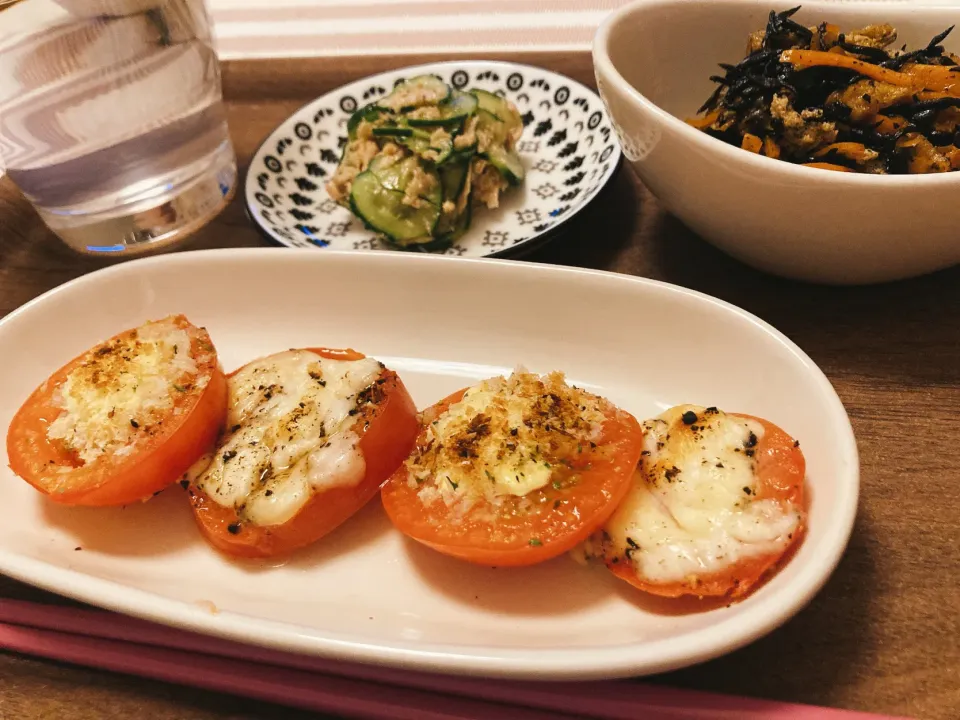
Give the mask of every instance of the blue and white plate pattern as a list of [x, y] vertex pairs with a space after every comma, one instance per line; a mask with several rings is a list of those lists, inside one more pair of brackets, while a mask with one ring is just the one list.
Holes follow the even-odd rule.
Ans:
[[565, 76], [533, 66], [491, 61], [464, 61], [420, 65], [371, 76], [329, 92], [295, 112], [267, 138], [252, 159], [246, 178], [246, 202], [251, 217], [268, 235], [286, 246], [358, 250], [394, 250], [364, 226], [356, 216], [330, 199], [324, 187], [336, 169], [347, 136], [346, 121], [357, 108], [387, 94], [401, 79], [432, 73], [459, 89], [479, 88], [504, 96], [516, 105], [526, 125], [518, 146], [527, 174], [523, 184], [504, 193], [499, 209], [476, 208], [470, 230], [455, 244], [444, 251], [448, 255], [475, 257], [507, 254], [548, 234], [588, 204], [611, 178], [620, 163], [621, 151], [601, 100], [594, 91]]

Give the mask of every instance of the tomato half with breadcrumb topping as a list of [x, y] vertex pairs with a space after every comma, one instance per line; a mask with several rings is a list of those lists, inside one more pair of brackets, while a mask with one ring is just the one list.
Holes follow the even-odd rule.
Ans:
[[210, 545], [227, 555], [250, 558], [283, 556], [320, 540], [364, 507], [412, 450], [418, 429], [416, 407], [398, 375], [378, 361], [351, 350], [316, 348], [284, 351], [251, 362], [229, 375], [229, 408], [226, 428], [214, 453], [198, 462], [184, 480], [199, 528]]
[[176, 481], [200, 457], [211, 450], [226, 416], [226, 379], [218, 363], [217, 352], [206, 330], [192, 325], [183, 315], [175, 315], [128, 330], [81, 354], [54, 373], [34, 390], [10, 423], [6, 440], [10, 469], [50, 499], [60, 504], [98, 506], [121, 505], [148, 498]]
[[560, 372], [545, 376], [518, 370], [508, 378], [497, 377], [453, 394], [424, 412], [416, 449], [380, 492], [383, 504], [393, 524], [406, 535], [438, 552], [474, 563], [492, 566], [519, 566], [540, 563], [568, 551], [600, 527], [608, 519], [630, 487], [630, 478], [641, 452], [642, 432], [636, 419], [604, 399], [567, 384]]

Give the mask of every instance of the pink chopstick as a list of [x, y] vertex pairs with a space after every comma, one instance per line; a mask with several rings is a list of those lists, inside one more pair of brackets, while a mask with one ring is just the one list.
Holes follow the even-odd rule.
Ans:
[[[566, 684], [472, 679], [344, 663], [265, 649], [182, 631], [99, 610], [0, 600], [0, 646], [23, 652], [238, 694], [290, 705], [349, 713], [355, 717], [385, 717], [367, 713], [367, 705], [352, 705], [351, 690], [358, 684], [364, 689], [359, 699], [372, 706], [378, 701], [372, 690], [409, 693], [403, 696], [415, 717], [492, 717], [489, 712], [500, 718], [508, 705], [513, 718], [540, 717], [543, 710], [554, 718], [572, 715], [607, 720], [632, 720], [640, 716], [670, 720], [880, 720], [887, 716], [674, 689], [631, 682], [593, 682]], [[441, 700], [474, 703], [469, 710], [441, 708]], [[423, 715], [424, 707], [436, 712], [469, 712], [473, 715]], [[112, 665], [102, 664], [123, 654], [130, 656]], [[65, 657], [79, 642], [85, 649]], [[285, 677], [295, 684], [290, 690], [284, 686]], [[405, 718], [391, 709], [390, 717]], [[317, 687], [316, 698], [306, 691]], [[305, 684], [304, 676], [315, 679]]]
[[477, 699], [451, 696], [386, 685], [372, 684], [362, 680], [322, 675], [294, 669], [134, 643], [0, 623], [0, 645], [13, 651], [129, 674], [212, 690], [299, 708], [373, 720], [492, 720], [503, 718], [507, 711], [518, 720], [558, 720], [558, 713], [510, 707]]

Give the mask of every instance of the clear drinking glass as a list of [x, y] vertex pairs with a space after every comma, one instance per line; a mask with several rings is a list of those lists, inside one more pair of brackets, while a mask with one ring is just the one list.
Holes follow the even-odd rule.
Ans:
[[73, 249], [89, 254], [131, 254], [166, 248], [190, 235], [221, 211], [236, 190], [237, 168], [222, 105], [220, 71], [203, 0], [22, 0], [10, 5], [0, 0], [0, 166], [33, 204], [46, 224]]

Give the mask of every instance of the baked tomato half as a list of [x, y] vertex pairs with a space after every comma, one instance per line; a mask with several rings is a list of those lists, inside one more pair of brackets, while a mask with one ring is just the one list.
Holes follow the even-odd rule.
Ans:
[[224, 433], [214, 453], [198, 462], [184, 480], [201, 533], [218, 551], [237, 557], [268, 557], [286, 554], [317, 541], [343, 523], [366, 504], [411, 451], [418, 429], [416, 407], [398, 375], [377, 361], [352, 350], [294, 349], [255, 360], [229, 375], [229, 411]]
[[508, 378], [494, 378], [450, 396], [422, 414], [422, 428], [415, 451], [381, 490], [382, 502], [393, 524], [404, 534], [440, 552], [470, 562], [492, 566], [520, 566], [542, 562], [570, 550], [605, 523], [630, 487], [630, 479], [641, 453], [641, 427], [634, 417], [602, 398], [568, 385], [560, 372], [542, 376], [518, 370]]
[[10, 469], [56, 503], [95, 506], [121, 505], [148, 498], [180, 478], [185, 471], [214, 445], [226, 416], [227, 385], [208, 332], [191, 324], [183, 315], [175, 315], [128, 330], [92, 348], [55, 372], [29, 396], [10, 424], [6, 440]]
[[673, 408], [657, 418], [645, 422], [645, 449], [629, 494], [600, 533], [585, 544], [586, 555], [598, 555], [617, 576], [644, 591], [669, 598], [684, 595], [741, 597], [755, 587], [803, 536], [806, 523], [804, 488], [805, 461], [798, 442], [771, 422], [751, 416], [725, 413], [718, 409], [687, 405]]

